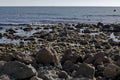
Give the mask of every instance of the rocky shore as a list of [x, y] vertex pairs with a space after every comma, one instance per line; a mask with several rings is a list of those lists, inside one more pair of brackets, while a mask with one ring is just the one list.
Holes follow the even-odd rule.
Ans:
[[87, 24], [83, 23], [73, 24], [67, 24], [61, 23], [57, 24], [37, 25], [19, 24], [14, 25], [10, 24], [6, 25], [0, 24], [0, 80], [120, 80], [120, 24], [104, 24], [100, 22], [96, 24]]

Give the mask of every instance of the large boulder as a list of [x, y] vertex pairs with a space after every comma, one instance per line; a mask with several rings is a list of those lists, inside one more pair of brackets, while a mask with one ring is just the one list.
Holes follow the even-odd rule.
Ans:
[[28, 66], [23, 63], [16, 61], [10, 61], [8, 62], [4, 65], [3, 72], [1, 73], [6, 74], [14, 78], [15, 79], [21, 79], [19, 80], [23, 79], [30, 78], [36, 75], [36, 70], [30, 65], [28, 65]]
[[55, 50], [53, 48], [49, 47], [46, 47], [37, 52], [36, 56], [36, 60], [38, 63], [49, 64], [54, 64], [56, 66], [61, 68], [61, 64], [60, 61], [59, 56]]
[[103, 72], [103, 75], [108, 78], [112, 78], [118, 76], [120, 76], [120, 67], [114, 64], [108, 64], [105, 68]]

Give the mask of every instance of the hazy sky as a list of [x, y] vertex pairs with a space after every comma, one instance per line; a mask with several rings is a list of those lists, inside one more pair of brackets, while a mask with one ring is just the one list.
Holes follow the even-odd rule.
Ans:
[[0, 6], [120, 6], [120, 0], [0, 0]]

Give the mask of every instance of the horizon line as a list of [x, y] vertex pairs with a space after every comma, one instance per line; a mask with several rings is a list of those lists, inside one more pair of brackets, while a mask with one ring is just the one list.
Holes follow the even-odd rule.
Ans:
[[1, 7], [120, 7], [120, 6], [17, 6], [12, 5], [8, 6], [0, 6]]

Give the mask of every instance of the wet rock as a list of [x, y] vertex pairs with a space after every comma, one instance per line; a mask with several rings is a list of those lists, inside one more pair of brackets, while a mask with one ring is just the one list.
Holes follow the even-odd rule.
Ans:
[[114, 30], [112, 31], [116, 32], [120, 32], [120, 25], [115, 25], [113, 26]]
[[79, 28], [87, 27], [88, 25], [83, 23], [83, 24], [78, 23], [75, 27], [76, 28], [80, 29]]
[[16, 31], [12, 29], [7, 29], [6, 32], [10, 34], [16, 33]]
[[33, 30], [33, 28], [31, 27], [27, 27], [23, 29], [23, 30], [28, 32]]
[[105, 68], [103, 72], [103, 75], [108, 78], [110, 78], [115, 77], [120, 75], [120, 67], [114, 64], [108, 64]]
[[4, 29], [2, 28], [4, 27], [0, 27], [0, 30]]
[[0, 40], [3, 36], [2, 33], [0, 33]]
[[25, 41], [29, 40], [30, 41], [34, 41], [35, 39], [35, 38], [31, 36], [29, 37], [24, 39]]
[[103, 26], [102, 27], [102, 31], [105, 31], [110, 32], [111, 30], [111, 25], [105, 25]]
[[38, 63], [49, 64], [53, 64], [58, 67], [61, 67], [61, 65], [60, 61], [59, 56], [55, 50], [51, 47], [46, 47], [37, 52], [36, 56], [36, 60]]
[[101, 28], [104, 24], [100, 22], [98, 22], [97, 25], [98, 28]]
[[30, 65], [28, 66], [20, 62], [16, 61], [11, 61], [7, 62], [4, 66], [3, 70], [3, 74], [6, 74], [16, 79], [25, 79], [30, 78], [36, 75], [36, 70], [31, 66]]

